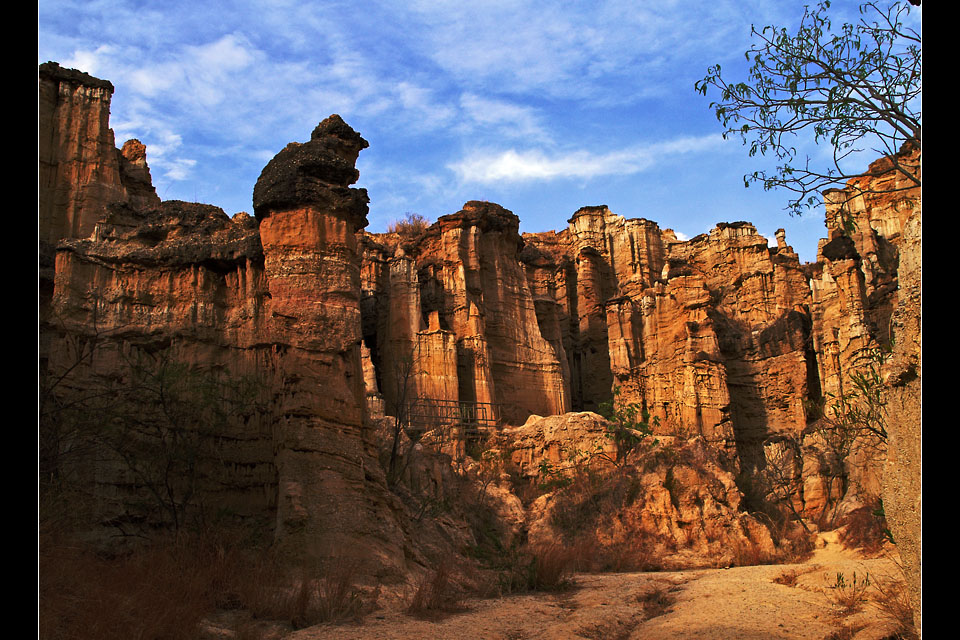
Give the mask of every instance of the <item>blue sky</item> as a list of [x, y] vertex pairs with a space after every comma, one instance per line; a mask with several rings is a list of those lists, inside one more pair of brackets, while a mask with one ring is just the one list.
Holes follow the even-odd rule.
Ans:
[[[740, 0], [558, 2], [409, 0], [404, 2], [352, 1], [151, 2], [126, 0], [39, 1], [38, 63], [51, 60], [111, 81], [115, 87], [111, 118], [118, 146], [134, 136], [146, 144], [154, 183], [161, 198], [213, 203], [229, 213], [252, 210], [252, 189], [264, 164], [290, 141], [306, 141], [319, 120], [337, 112], [371, 143], [359, 158], [360, 186], [370, 191], [370, 231], [383, 231], [389, 222], [413, 211], [432, 219], [459, 210], [468, 199], [490, 200], [517, 213], [523, 231], [559, 230], [580, 206], [605, 204], [621, 216], [649, 218], [687, 238], [708, 231], [718, 222], [749, 220], [769, 239], [780, 226], [803, 260], [815, 260], [817, 239], [825, 235], [821, 209], [798, 218], [784, 212], [790, 193], [743, 187], [743, 174], [773, 166], [773, 160], [750, 158], [738, 139], [723, 140], [709, 101], [693, 89], [711, 64], [722, 63], [725, 76], [743, 79], [751, 24], [795, 26], [803, 12], [803, 2]], [[855, 18], [856, 3], [835, 2], [837, 8]]]

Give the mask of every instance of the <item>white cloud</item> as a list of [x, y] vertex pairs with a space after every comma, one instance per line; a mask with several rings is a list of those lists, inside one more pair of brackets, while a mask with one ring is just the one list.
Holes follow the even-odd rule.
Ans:
[[418, 121], [429, 128], [447, 125], [455, 118], [457, 112], [453, 108], [436, 100], [433, 93], [430, 89], [407, 82], [398, 83], [393, 91], [401, 108], [416, 115], [411, 120]]
[[191, 171], [196, 164], [196, 160], [184, 158], [177, 158], [170, 162], [158, 162], [157, 166], [164, 170], [163, 174], [167, 179], [175, 181], [181, 181], [186, 180], [191, 176]]
[[71, 57], [62, 61], [61, 65], [66, 68], [74, 68], [95, 76], [102, 70], [102, 59], [110, 55], [114, 52], [114, 47], [107, 45], [102, 45], [93, 50], [75, 50]]
[[547, 141], [549, 138], [535, 109], [524, 105], [483, 97], [473, 93], [463, 93], [460, 99], [460, 106], [465, 116], [473, 123], [479, 126], [493, 127], [502, 135], [507, 137], [528, 138]]
[[629, 175], [643, 171], [654, 164], [673, 156], [707, 150], [722, 143], [722, 138], [718, 134], [700, 137], [688, 137], [599, 154], [590, 151], [578, 150], [549, 154], [539, 149], [518, 151], [514, 149], [499, 152], [481, 151], [472, 153], [465, 158], [448, 166], [457, 174], [461, 181], [484, 184], [561, 179], [583, 179], [612, 175]]
[[241, 74], [251, 66], [259, 54], [244, 36], [236, 34], [227, 34], [212, 42], [195, 46], [184, 46], [172, 54], [172, 59], [142, 66], [128, 71], [127, 80], [131, 89], [147, 97], [152, 97], [176, 89], [180, 100], [197, 108], [209, 108], [218, 105], [231, 95], [236, 87], [244, 84]]

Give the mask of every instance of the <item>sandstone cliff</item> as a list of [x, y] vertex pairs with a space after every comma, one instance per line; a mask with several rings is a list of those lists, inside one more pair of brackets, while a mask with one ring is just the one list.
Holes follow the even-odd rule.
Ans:
[[91, 234], [105, 204], [129, 201], [136, 209], [160, 203], [152, 186], [144, 148], [138, 141], [128, 141], [121, 150], [116, 150], [113, 133], [109, 126], [110, 102], [114, 88], [111, 83], [75, 70], [61, 68], [57, 63], [49, 62], [39, 67], [38, 155], [39, 159], [39, 233], [41, 242], [53, 243], [64, 237], [86, 237]]
[[[348, 548], [379, 572], [402, 565], [404, 539], [394, 512], [400, 508], [388, 492], [365, 419], [360, 343], [360, 284], [355, 232], [366, 224], [366, 193], [349, 187], [358, 177], [353, 164], [366, 142], [336, 115], [317, 126], [307, 144], [292, 143], [265, 167], [254, 193], [256, 219], [242, 213], [230, 218], [213, 206], [176, 202], [148, 206], [132, 197], [87, 205], [84, 215], [96, 219], [87, 237], [62, 239], [57, 246], [54, 286], [48, 319], [41, 329], [50, 347], [41, 417], [55, 418], [43, 431], [50, 472], [92, 487], [101, 496], [92, 513], [96, 522], [130, 533], [164, 520], [176, 524], [192, 514], [231, 513], [231, 517], [255, 521], [276, 518], [268, 525], [284, 548], [316, 558], [340, 555]], [[230, 407], [233, 422], [218, 421], [216, 414], [182, 415], [186, 406], [207, 406], [197, 390], [215, 382], [218, 395], [236, 392], [239, 404]], [[145, 512], [133, 506], [153, 501], [164, 508]], [[126, 145], [133, 158], [143, 159], [142, 147]], [[89, 454], [76, 446], [80, 441], [97, 449]], [[150, 182], [141, 162], [140, 186]], [[83, 408], [79, 415], [64, 410], [69, 404]], [[157, 393], [135, 400], [137, 389]], [[153, 461], [139, 455], [152, 446]], [[140, 403], [139, 418], [132, 416], [134, 403]], [[182, 388], [185, 378], [197, 389]], [[84, 417], [97, 412], [100, 422]], [[115, 148], [102, 153], [116, 158]]]
[[[265, 167], [254, 189], [254, 214], [230, 217], [214, 206], [157, 200], [142, 143], [130, 141], [117, 151], [108, 124], [111, 84], [48, 62], [40, 68], [40, 247], [41, 471], [51, 476], [72, 474], [98, 498], [94, 509], [99, 523], [128, 531], [152, 519], [130, 505], [150, 499], [151, 480], [143, 466], [122, 456], [128, 443], [97, 426], [94, 454], [77, 447], [79, 430], [93, 428], [91, 421], [64, 412], [80, 398], [88, 414], [113, 415], [118, 406], [102, 399], [167, 379], [167, 363], [180, 363], [179, 378], [198, 382], [183, 393], [200, 403], [207, 383], [248, 390], [230, 423], [212, 415], [194, 420], [196, 465], [174, 455], [180, 477], [160, 499], [180, 518], [188, 507], [271, 521], [271, 533], [287, 548], [322, 558], [347, 549], [388, 573], [418, 554], [403, 506], [388, 488], [378, 456], [374, 419], [428, 401], [451, 412], [434, 411], [427, 429], [480, 421], [503, 428], [547, 416], [634, 404], [648, 414], [658, 435], [675, 439], [688, 464], [667, 476], [672, 461], [652, 463], [644, 487], [652, 512], [637, 506], [634, 534], [654, 532], [709, 554], [718, 545], [764, 538], [741, 514], [774, 499], [810, 519], [827, 519], [880, 493], [884, 448], [837, 451], [821, 426], [831, 422], [830, 400], [850, 395], [852, 374], [870, 370], [872, 355], [895, 341], [895, 365], [885, 371], [902, 415], [891, 423], [889, 443], [910, 471], [919, 467], [919, 428], [902, 420], [920, 412], [919, 194], [908, 190], [892, 196], [875, 193], [892, 178], [879, 163], [871, 182], [828, 194], [827, 233], [816, 264], [802, 265], [781, 231], [773, 247], [747, 222], [720, 223], [711, 232], [683, 242], [650, 220], [627, 220], [602, 206], [579, 208], [560, 232], [519, 235], [519, 217], [494, 203], [472, 201], [420, 232], [404, 235], [366, 233], [367, 193], [356, 187], [355, 161], [367, 142], [336, 115], [321, 122], [306, 143], [290, 143]], [[918, 540], [919, 477], [894, 474], [904, 480], [888, 491], [899, 538]], [[706, 518], [702, 503], [716, 519], [710, 536], [689, 533], [680, 524]], [[143, 420], [145, 429], [187, 432], [167, 415]], [[678, 476], [700, 485], [672, 494], [668, 487]], [[554, 454], [539, 452], [516, 463], [530, 467]]]
[[[545, 332], [553, 341], [545, 339], [541, 318], [525, 273], [517, 258], [523, 243], [518, 233], [519, 220], [513, 213], [491, 203], [468, 202], [462, 211], [442, 218], [414, 242], [387, 259], [386, 277], [368, 279], [367, 299], [386, 297], [387, 305], [369, 305], [367, 344], [382, 345], [376, 363], [382, 370], [388, 407], [394, 400], [396, 359], [404, 354], [415, 356], [422, 381], [417, 383], [422, 396], [438, 399], [496, 404], [504, 423], [522, 422], [530, 414], [551, 415], [569, 410], [568, 382], [564, 375], [566, 357], [550, 326]], [[383, 259], [382, 246], [368, 241], [367, 271], [374, 271]], [[431, 375], [431, 362], [436, 362], [438, 376]], [[426, 386], [433, 377], [433, 388]]]

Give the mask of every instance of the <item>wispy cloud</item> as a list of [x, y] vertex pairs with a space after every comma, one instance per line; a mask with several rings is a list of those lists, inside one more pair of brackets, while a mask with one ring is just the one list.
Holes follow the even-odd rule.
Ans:
[[719, 134], [700, 137], [688, 137], [603, 153], [580, 150], [549, 153], [539, 149], [521, 150], [512, 149], [497, 152], [481, 151], [472, 153], [463, 159], [449, 165], [462, 182], [489, 184], [513, 182], [540, 181], [558, 179], [586, 179], [601, 176], [634, 174], [646, 170], [654, 164], [678, 155], [704, 151], [722, 145], [722, 138]]
[[473, 127], [494, 129], [502, 137], [526, 139], [536, 141], [549, 141], [550, 137], [537, 110], [529, 106], [494, 98], [484, 97], [475, 93], [469, 92], [461, 95], [460, 102], [464, 122]]

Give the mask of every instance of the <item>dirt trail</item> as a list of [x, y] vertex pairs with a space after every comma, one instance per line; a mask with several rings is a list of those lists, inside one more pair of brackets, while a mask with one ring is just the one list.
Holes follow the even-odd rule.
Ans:
[[[577, 574], [574, 588], [562, 593], [512, 596], [498, 599], [468, 601], [465, 610], [434, 621], [415, 619], [398, 610], [384, 608], [368, 616], [362, 625], [319, 625], [284, 636], [292, 640], [405, 640], [409, 639], [466, 640], [543, 640], [583, 638], [597, 640], [636, 640], [697, 639], [724, 640], [779, 639], [822, 640], [846, 626], [859, 630], [846, 638], [878, 640], [892, 633], [892, 623], [883, 620], [877, 608], [865, 602], [860, 611], [843, 615], [836, 599], [835, 583], [839, 571], [849, 583], [855, 572], [860, 580], [867, 572], [874, 583], [898, 578], [897, 566], [889, 557], [865, 558], [840, 548], [830, 536], [806, 563], [657, 573]], [[793, 585], [779, 584], [774, 580], [783, 575], [797, 574]]]

